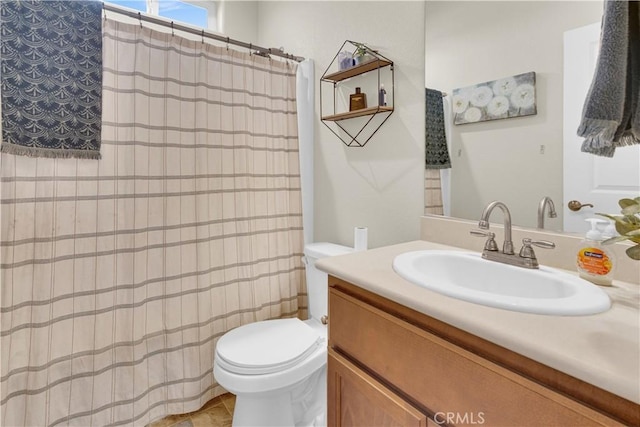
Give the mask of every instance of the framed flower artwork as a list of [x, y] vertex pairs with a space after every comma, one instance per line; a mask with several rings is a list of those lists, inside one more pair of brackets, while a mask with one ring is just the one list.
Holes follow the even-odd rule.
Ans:
[[535, 87], [535, 71], [517, 75], [453, 90], [452, 106], [454, 125], [463, 124], [533, 115], [537, 114]]

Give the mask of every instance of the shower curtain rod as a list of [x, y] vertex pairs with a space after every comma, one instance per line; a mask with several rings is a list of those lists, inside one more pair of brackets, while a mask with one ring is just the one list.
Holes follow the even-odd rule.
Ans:
[[251, 51], [255, 50], [259, 55], [272, 55], [300, 62], [305, 61], [304, 57], [297, 56], [272, 48], [266, 48], [249, 43], [244, 42], [219, 35], [204, 29], [199, 30], [177, 23], [173, 21], [169, 21], [164, 18], [157, 17], [136, 11], [126, 9], [122, 7], [103, 2], [103, 10], [113, 12], [143, 21], [164, 26], [169, 28], [212, 39], [228, 44], [231, 44], [249, 49]]

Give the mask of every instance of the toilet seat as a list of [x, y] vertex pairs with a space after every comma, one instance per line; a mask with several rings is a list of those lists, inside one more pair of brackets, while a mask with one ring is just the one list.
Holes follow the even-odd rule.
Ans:
[[270, 374], [286, 370], [298, 364], [315, 352], [318, 348], [324, 344], [324, 337], [311, 327], [297, 318], [262, 321], [244, 325], [228, 332], [218, 341], [216, 348], [216, 361], [220, 367], [229, 372], [242, 375], [251, 375]]

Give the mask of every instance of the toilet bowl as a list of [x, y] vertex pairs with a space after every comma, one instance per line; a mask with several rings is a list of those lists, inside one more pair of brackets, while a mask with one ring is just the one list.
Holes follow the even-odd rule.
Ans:
[[236, 395], [233, 423], [233, 427], [250, 426], [326, 426], [326, 374], [327, 352], [327, 327], [320, 321], [327, 313], [327, 274], [315, 269], [315, 261], [320, 258], [353, 252], [353, 248], [327, 243], [314, 243], [305, 246], [305, 257], [309, 312], [309, 319], [304, 321], [296, 318], [261, 321], [245, 325], [229, 331], [218, 340], [214, 362], [214, 377], [221, 386]]

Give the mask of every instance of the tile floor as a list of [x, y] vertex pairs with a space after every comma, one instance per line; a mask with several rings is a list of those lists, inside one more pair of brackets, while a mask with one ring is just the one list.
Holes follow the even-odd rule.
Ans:
[[231, 427], [232, 423], [232, 416], [235, 404], [235, 395], [228, 393], [210, 400], [200, 410], [189, 413], [177, 415], [171, 415], [165, 418], [150, 424], [146, 427]]

